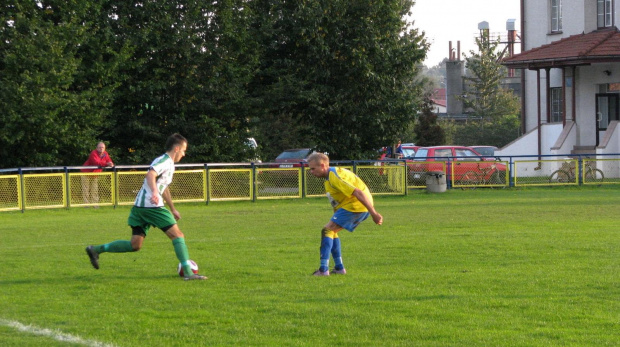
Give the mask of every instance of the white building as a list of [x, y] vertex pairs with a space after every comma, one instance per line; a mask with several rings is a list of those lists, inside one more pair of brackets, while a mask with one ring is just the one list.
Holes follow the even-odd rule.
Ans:
[[596, 153], [620, 153], [620, 139], [618, 125], [620, 110], [620, 33], [616, 27], [620, 22], [618, 11], [620, 0], [521, 0], [521, 53], [505, 59], [502, 64], [510, 68], [523, 69], [522, 80], [522, 119], [525, 135], [502, 149], [501, 155], [540, 154]]

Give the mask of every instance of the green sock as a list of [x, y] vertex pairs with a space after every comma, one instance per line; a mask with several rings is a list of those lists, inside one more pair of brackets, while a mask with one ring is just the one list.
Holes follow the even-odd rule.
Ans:
[[188, 250], [184, 238], [179, 237], [172, 241], [175, 251], [177, 257], [179, 261], [183, 267], [183, 271], [186, 276], [193, 274], [189, 261], [189, 257]]
[[115, 241], [105, 244], [92, 247], [98, 253], [110, 252], [115, 253], [133, 252], [135, 251], [131, 245], [131, 241], [123, 240]]

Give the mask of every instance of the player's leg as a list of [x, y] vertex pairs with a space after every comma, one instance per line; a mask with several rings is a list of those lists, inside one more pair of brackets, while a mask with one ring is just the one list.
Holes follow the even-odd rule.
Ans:
[[[94, 176], [93, 178], [92, 176], [91, 187], [91, 201], [94, 203], [99, 203], [99, 191], [98, 180], [98, 176]], [[98, 208], [98, 206], [95, 206], [93, 207]]]
[[128, 223], [132, 230], [132, 236], [131, 240], [119, 240], [104, 244], [86, 247], [86, 252], [89, 257], [91, 263], [95, 269], [99, 269], [99, 254], [107, 252], [116, 253], [134, 252], [141, 249], [143, 241], [147, 234], [150, 226], [148, 222], [147, 215], [144, 215], [151, 209], [138, 209], [133, 207], [128, 218]]
[[347, 274], [343, 264], [342, 257], [341, 246], [341, 242], [337, 232], [335, 234], [333, 240], [333, 244], [331, 252], [334, 262], [334, 269], [330, 272], [333, 274]]
[[90, 177], [86, 176], [81, 176], [82, 192], [83, 200], [85, 204], [88, 204], [89, 202], [90, 186], [88, 178]]
[[88, 255], [91, 263], [95, 269], [99, 269], [99, 255], [106, 252], [115, 253], [135, 252], [141, 249], [144, 238], [146, 235], [142, 227], [132, 227], [132, 237], [130, 241], [126, 240], [117, 240], [109, 243], [98, 245], [91, 245], [86, 248], [86, 252]]
[[369, 214], [368, 212], [352, 212], [340, 209], [336, 212], [332, 218], [332, 223], [337, 219], [340, 227], [336, 232], [333, 242], [331, 254], [334, 260], [335, 265], [331, 272], [333, 274], [346, 274], [346, 270], [343, 264], [342, 259], [341, 241], [338, 236], [337, 232], [343, 229], [353, 232], [358, 225], [363, 221], [368, 218]]
[[177, 224], [174, 224], [169, 226], [161, 228], [165, 233], [172, 241], [173, 246], [177, 257], [183, 268], [183, 272], [188, 275], [185, 276], [185, 280], [204, 280], [208, 277], [195, 274], [193, 274], [191, 267], [189, 254], [188, 249], [185, 243], [184, 235], [179, 228]]
[[329, 261], [330, 255], [332, 251], [334, 240], [337, 232], [342, 229], [339, 225], [330, 220], [323, 228], [321, 231], [320, 261], [320, 266], [318, 270], [313, 273], [313, 275], [318, 276], [329, 276]]

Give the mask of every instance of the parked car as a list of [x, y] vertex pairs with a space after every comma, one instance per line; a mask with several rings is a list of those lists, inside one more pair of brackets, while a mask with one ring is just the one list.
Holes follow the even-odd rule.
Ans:
[[392, 149], [391, 147], [384, 147], [378, 152], [380, 153], [379, 160], [394, 159], [400, 159], [405, 158], [410, 159], [414, 157], [416, 150], [420, 147], [413, 144], [407, 143], [408, 144], [403, 144], [401, 145], [402, 157], [399, 158], [395, 158], [391, 155]]
[[495, 155], [495, 151], [499, 149], [498, 148], [494, 146], [468, 146], [478, 153], [483, 156], [487, 156], [492, 157]]
[[275, 163], [279, 163], [276, 167], [284, 168], [301, 167], [301, 162], [306, 162], [309, 155], [313, 153], [312, 148], [300, 148], [296, 149], [289, 149], [284, 151], [275, 158]]
[[412, 144], [404, 144], [401, 146], [402, 150], [403, 158], [407, 159], [412, 158], [413, 158], [418, 148], [420, 148], [420, 146], [416, 146]]
[[469, 182], [473, 184], [488, 182], [495, 184], [504, 184], [506, 176], [506, 165], [502, 163], [485, 159], [477, 152], [471, 148], [462, 146], [435, 146], [431, 147], [419, 147], [411, 163], [408, 163], [410, 179], [415, 183], [425, 180], [425, 176], [426, 172], [435, 171], [445, 171], [447, 180], [452, 180], [452, 171], [454, 171], [454, 180], [460, 182]]

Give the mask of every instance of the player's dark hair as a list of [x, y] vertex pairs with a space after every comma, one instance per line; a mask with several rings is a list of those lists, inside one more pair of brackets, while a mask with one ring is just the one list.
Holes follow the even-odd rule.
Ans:
[[180, 145], [184, 142], [187, 143], [187, 139], [178, 133], [177, 133], [170, 135], [167, 140], [165, 145], [166, 151], [168, 151], [172, 150], [175, 146]]

